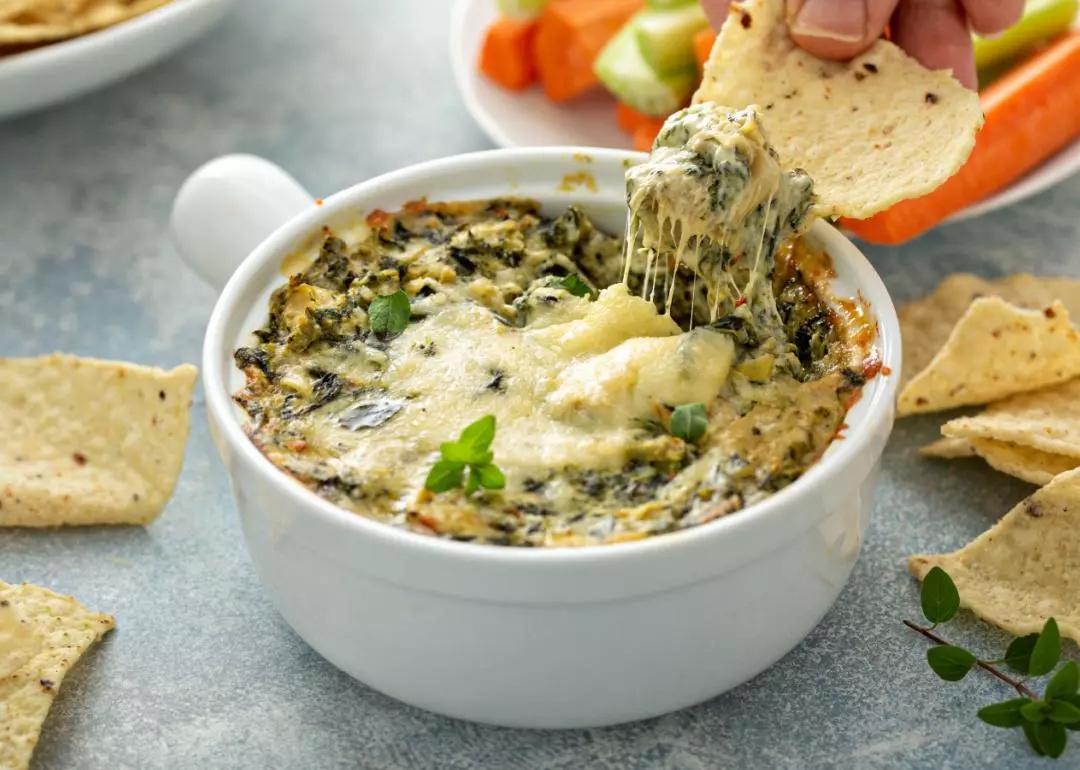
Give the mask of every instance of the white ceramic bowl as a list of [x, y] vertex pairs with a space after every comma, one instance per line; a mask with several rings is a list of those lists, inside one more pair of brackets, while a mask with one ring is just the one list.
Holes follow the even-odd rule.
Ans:
[[[881, 454], [891, 428], [895, 387], [900, 367], [900, 337], [893, 305], [877, 274], [854, 246], [828, 224], [816, 223], [810, 236], [828, 249], [836, 266], [835, 290], [844, 295], [862, 292], [878, 318], [880, 355], [893, 374], [872, 379], [846, 420], [850, 428], [800, 480], [756, 506], [702, 526], [634, 543], [566, 549], [516, 549], [453, 542], [404, 531], [339, 509], [281, 473], [247, 440], [243, 415], [229, 397], [243, 383], [231, 355], [265, 319], [270, 291], [282, 282], [282, 258], [318, 244], [324, 223], [339, 228], [377, 207], [391, 211], [410, 199], [475, 199], [509, 194], [536, 198], [554, 212], [575, 201], [611, 231], [625, 224], [623, 165], [644, 157], [623, 151], [546, 148], [494, 151], [454, 157], [414, 166], [359, 184], [316, 205], [282, 170], [251, 156], [231, 156], [209, 163], [184, 184], [176, 200], [172, 224], [180, 248], [198, 272], [219, 284], [235, 264], [207, 327], [202, 376], [213, 435], [233, 482], [244, 534], [259, 577], [286, 620], [311, 646], [337, 666], [371, 686], [408, 703], [452, 716], [502, 725], [548, 728], [604, 725], [654, 716], [706, 700], [754, 676], [788, 652], [820, 621], [843, 587], [857, 556], [870, 511]], [[564, 175], [585, 170], [595, 176], [597, 191], [558, 189]], [[262, 241], [268, 227], [291, 215], [289, 220]]]
[[236, 0], [173, 0], [169, 4], [105, 29], [17, 54], [0, 58], [0, 118], [10, 117], [72, 98], [126, 76], [163, 58], [203, 33], [223, 17]]

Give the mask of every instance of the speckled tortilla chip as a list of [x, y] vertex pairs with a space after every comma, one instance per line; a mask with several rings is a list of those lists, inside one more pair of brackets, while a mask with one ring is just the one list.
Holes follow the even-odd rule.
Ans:
[[958, 273], [947, 276], [931, 294], [924, 298], [901, 306], [898, 313], [902, 332], [903, 356], [901, 388], [925, 368], [946, 342], [953, 328], [967, 310], [973, 300], [982, 296], [999, 296], [1012, 304], [1029, 309], [1040, 309], [1048, 306], [1055, 300], [1061, 301], [1073, 317], [1080, 317], [1080, 280], [1061, 277], [1036, 277], [1029, 274], [1019, 274], [992, 280], [984, 279], [968, 273]]
[[1074, 379], [1058, 385], [1016, 395], [992, 404], [979, 415], [951, 420], [942, 427], [943, 434], [952, 437], [993, 439], [1035, 448], [1043, 452], [1080, 458], [1080, 379]]
[[1056, 476], [1080, 466], [1080, 459], [1041, 451], [1030, 447], [991, 439], [975, 438], [970, 440], [974, 451], [996, 470], [1040, 486], [1048, 483]]
[[965, 405], [983, 404], [1014, 394], [1065, 381], [1080, 374], [1080, 333], [1072, 326], [1067, 309], [1059, 301], [1041, 310], [1027, 310], [1011, 305], [998, 297], [981, 297], [973, 302], [952, 331], [946, 343], [924, 370], [915, 376], [899, 394], [898, 415], [944, 410]]
[[824, 61], [806, 53], [791, 41], [784, 15], [785, 0], [746, 0], [734, 3], [704, 69], [703, 80], [693, 101], [712, 101], [735, 109], [758, 104], [772, 144], [786, 167], [805, 169], [814, 180], [819, 215], [865, 218], [902, 200], [930, 193], [959, 169], [970, 153], [983, 118], [977, 94], [963, 87], [946, 71], [929, 71], [891, 42], [880, 40], [864, 53], [847, 62]]
[[0, 46], [38, 44], [56, 41], [81, 35], [111, 26], [149, 11], [165, 4], [170, 0], [35, 0], [31, 2], [16, 0], [0, 6]]
[[27, 359], [0, 359], [0, 424], [4, 429], [4, 439], [0, 444], [0, 526], [32, 526], [147, 523], [157, 516], [171, 495], [181, 468], [189, 423], [188, 413], [196, 374], [195, 368], [186, 364], [167, 372], [156, 368], [55, 354], [47, 357]]
[[0, 662], [5, 659], [5, 642], [8, 646], [8, 660], [21, 660], [17, 667], [0, 671], [0, 767], [4, 770], [23, 770], [28, 767], [44, 721], [66, 674], [88, 648], [115, 626], [114, 619], [108, 615], [89, 611], [73, 598], [31, 585], [10, 585], [0, 581]]
[[921, 455], [940, 459], [981, 458], [994, 469], [1040, 486], [1049, 482], [1054, 476], [1080, 466], [1080, 459], [1041, 451], [1030, 447], [986, 438], [973, 438], [944, 437], [919, 449]]
[[919, 448], [919, 452], [922, 456], [943, 459], [953, 459], [975, 457], [976, 453], [972, 443], [966, 439], [943, 437], [929, 444]]
[[962, 606], [970, 609], [979, 617], [1017, 636], [1038, 632], [1049, 617], [1055, 617], [1062, 635], [1080, 643], [1080, 473], [1080, 469], [1061, 474], [1014, 508], [995, 526], [958, 551], [942, 555], [916, 555], [909, 558], [909, 570], [921, 580], [933, 566], [939, 566], [951, 576], [959, 591]]

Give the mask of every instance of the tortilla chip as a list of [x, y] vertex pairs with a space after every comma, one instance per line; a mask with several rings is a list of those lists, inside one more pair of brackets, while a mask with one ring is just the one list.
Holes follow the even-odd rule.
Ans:
[[1074, 317], [1080, 317], [1080, 280], [1060, 277], [1039, 278], [1028, 274], [1019, 274], [993, 280], [987, 280], [968, 273], [958, 273], [947, 276], [931, 294], [924, 298], [901, 306], [898, 313], [902, 333], [903, 353], [901, 388], [928, 365], [947, 340], [953, 328], [976, 298], [983, 296], [998, 296], [1014, 305], [1031, 309], [1039, 309], [1049, 306], [1055, 300], [1060, 300]]
[[901, 392], [898, 404], [898, 415], [938, 411], [965, 405], [982, 404], [1014, 394], [1065, 381], [1080, 374], [1080, 335], [1070, 322], [1068, 311], [1062, 303], [1056, 302], [1042, 310], [1027, 310], [1011, 305], [998, 297], [981, 297], [974, 301], [952, 331], [946, 343], [926, 368], [914, 377]]
[[976, 453], [972, 443], [966, 439], [944, 437], [918, 449], [921, 456], [945, 459], [953, 459], [975, 457]]
[[0, 660], [4, 659], [4, 629], [19, 626], [30, 627], [24, 634], [33, 641], [18, 648], [22, 662], [17, 668], [0, 672], [0, 768], [7, 770], [23, 770], [28, 767], [44, 721], [66, 674], [88, 648], [114, 627], [116, 621], [109, 615], [91, 612], [74, 599], [33, 585], [10, 585], [0, 581]]
[[909, 558], [909, 570], [921, 580], [934, 565], [949, 573], [958, 588], [962, 606], [972, 610], [975, 615], [1018, 636], [1040, 631], [1048, 617], [1055, 617], [1062, 635], [1080, 643], [1080, 473], [1080, 468], [1058, 476], [1010, 511], [992, 528], [958, 551], [943, 555], [916, 555]]
[[979, 457], [994, 469], [1036, 485], [1042, 486], [1059, 474], [1080, 466], [1080, 459], [1044, 452], [1025, 446], [983, 438], [972, 438], [944, 437], [919, 449], [919, 453], [928, 458], [953, 459]]
[[197, 369], [186, 364], [168, 372], [156, 368], [56, 354], [47, 357], [27, 359], [0, 359], [0, 424], [5, 428], [5, 439], [0, 444], [0, 526], [31, 526], [149, 523], [158, 515], [172, 493], [182, 465], [189, 420], [188, 413]]
[[822, 61], [797, 47], [790, 39], [784, 13], [785, 0], [746, 0], [734, 3], [704, 69], [703, 80], [693, 102], [712, 101], [735, 109], [758, 104], [772, 143], [785, 167], [805, 169], [814, 180], [818, 215], [866, 218], [904, 199], [920, 197], [934, 190], [961, 167], [970, 153], [983, 118], [977, 94], [963, 87], [948, 71], [929, 71], [891, 42], [880, 40], [864, 53], [847, 62]]
[[974, 451], [996, 470], [1040, 486], [1047, 484], [1056, 476], [1080, 466], [1080, 459], [1041, 451], [1030, 447], [991, 439], [975, 438], [970, 440]]
[[85, 34], [112, 26], [166, 4], [169, 0], [36, 0], [32, 2], [13, 2], [0, 7], [0, 46], [17, 46], [52, 42]]
[[1054, 454], [1080, 458], [1080, 379], [1074, 379], [1058, 385], [1016, 395], [992, 404], [979, 415], [951, 420], [942, 427], [943, 435], [961, 438], [982, 438], [1014, 443]]

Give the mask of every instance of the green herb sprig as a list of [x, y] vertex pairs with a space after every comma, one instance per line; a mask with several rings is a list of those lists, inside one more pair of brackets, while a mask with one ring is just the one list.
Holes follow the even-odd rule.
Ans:
[[425, 479], [425, 489], [438, 493], [461, 487], [464, 481], [466, 494], [472, 494], [480, 488], [495, 490], [505, 488], [505, 478], [502, 472], [493, 462], [493, 454], [490, 448], [495, 435], [496, 419], [494, 415], [486, 415], [463, 429], [457, 441], [445, 442], [440, 445], [441, 459], [434, 464]]
[[707, 414], [703, 403], [692, 403], [678, 406], [673, 411], [670, 418], [670, 432], [675, 436], [689, 443], [695, 443], [703, 437], [708, 427]]
[[593, 291], [582, 279], [577, 273], [572, 273], [565, 276], [559, 281], [559, 285], [573, 295], [580, 297], [593, 297]]
[[[981, 668], [1014, 688], [1019, 696], [984, 707], [976, 715], [988, 725], [1005, 728], [1020, 727], [1033, 750], [1039, 755], [1057, 758], [1065, 751], [1068, 731], [1080, 731], [1080, 666], [1069, 660], [1054, 672], [1061, 655], [1061, 637], [1055, 618], [1048, 618], [1041, 632], [1013, 639], [1002, 658], [994, 660], [983, 660], [964, 648], [950, 644], [933, 631], [937, 626], [953, 618], [959, 610], [959, 593], [951, 577], [941, 567], [933, 567], [924, 578], [921, 594], [922, 613], [933, 625], [926, 627], [904, 619], [904, 624], [936, 643], [927, 652], [927, 663], [938, 676], [947, 681], [960, 681], [974, 667]], [[1028, 678], [1018, 679], [999, 669], [1001, 664], [1025, 677], [1040, 677], [1052, 674], [1041, 697], [1028, 686]]]
[[408, 325], [411, 313], [411, 305], [408, 296], [403, 290], [399, 289], [392, 294], [377, 296], [371, 302], [368, 308], [368, 317], [371, 330], [378, 334], [400, 334]]

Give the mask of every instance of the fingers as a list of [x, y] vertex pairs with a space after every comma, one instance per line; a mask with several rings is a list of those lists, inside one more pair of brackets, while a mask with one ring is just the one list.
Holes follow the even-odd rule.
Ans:
[[893, 41], [929, 69], [950, 69], [955, 77], [968, 88], [977, 89], [977, 83], [971, 38], [964, 9], [957, 0], [901, 0], [893, 17], [892, 32]]
[[719, 30], [727, 16], [731, 0], [701, 0], [701, 4], [710, 22], [714, 29]]
[[976, 32], [983, 35], [989, 35], [997, 33], [1016, 23], [1021, 17], [1024, 7], [1024, 0], [962, 0], [962, 4], [967, 13], [972, 29]]
[[792, 39], [801, 47], [817, 57], [832, 59], [848, 59], [860, 53], [871, 45], [882, 33], [897, 4], [897, 0], [787, 0], [787, 11], [789, 28]]

